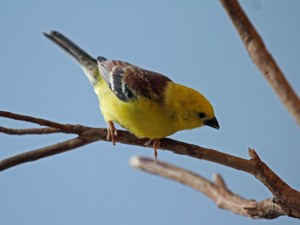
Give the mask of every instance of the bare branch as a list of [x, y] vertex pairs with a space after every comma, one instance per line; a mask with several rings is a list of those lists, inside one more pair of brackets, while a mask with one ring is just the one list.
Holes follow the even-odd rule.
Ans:
[[33, 150], [7, 158], [0, 161], [0, 171], [28, 162], [33, 161], [61, 153], [75, 149], [91, 143], [100, 140], [100, 137], [103, 136], [100, 132], [105, 133], [104, 129], [95, 129], [91, 128], [85, 131], [79, 137], [62, 142], [58, 143], [45, 147], [39, 149]]
[[214, 180], [216, 185], [221, 187], [225, 189], [227, 189], [227, 185], [226, 185], [225, 181], [220, 174], [214, 174], [213, 177]]
[[[220, 164], [249, 173], [253, 175], [260, 181], [270, 190], [273, 195], [272, 201], [280, 206], [282, 211], [284, 209], [285, 214], [296, 218], [300, 218], [300, 193], [288, 185], [263, 162], [261, 160], [253, 149], [249, 149], [249, 153], [252, 159], [248, 160], [244, 159], [214, 150], [201, 147], [180, 142], [169, 139], [163, 139], [161, 142], [161, 146], [175, 153], [180, 154], [184, 154], [192, 157], [210, 161]], [[219, 180], [216, 182], [226, 190], [225, 183], [221, 184], [223, 182]], [[172, 146], [176, 146], [174, 150]], [[165, 143], [169, 143], [166, 145]], [[262, 206], [261, 204], [258, 205]]]
[[235, 26], [250, 56], [261, 72], [277, 94], [282, 102], [300, 125], [300, 100], [288, 82], [285, 78], [284, 75], [272, 56], [268, 51], [262, 39], [247, 17], [237, 0], [220, 0], [225, 10]]
[[50, 134], [57, 133], [61, 132], [61, 130], [56, 128], [47, 127], [43, 128], [34, 128], [22, 129], [18, 129], [8, 128], [0, 126], [0, 133], [3, 133], [11, 135], [20, 135], [37, 134]]
[[66, 133], [71, 133], [80, 134], [81, 130], [80, 129], [80, 125], [77, 129], [73, 129], [76, 127], [74, 127], [75, 125], [62, 124], [47, 120], [29, 116], [17, 114], [5, 111], [0, 111], [0, 117], [2, 117], [17, 120], [34, 123], [43, 126], [45, 126], [59, 129], [60, 131]]
[[286, 214], [281, 208], [279, 204], [273, 203], [272, 199], [267, 199], [260, 202], [245, 199], [240, 196], [235, 194], [228, 189], [225, 184], [224, 180], [218, 175], [217, 178], [218, 181], [214, 183], [190, 171], [165, 163], [161, 162], [154, 163], [152, 159], [140, 157], [133, 157], [130, 161], [131, 166], [153, 174], [155, 174], [181, 183], [201, 192], [208, 197], [218, 205], [218, 207], [228, 210], [237, 214], [246, 216], [258, 219], [258, 218], [273, 219]]
[[[249, 152], [251, 159], [249, 160], [238, 157], [210, 149], [174, 140], [167, 138], [165, 138], [160, 141], [160, 147], [161, 149], [170, 151], [176, 154], [184, 155], [213, 162], [252, 174], [266, 186], [270, 190], [273, 195], [273, 202], [280, 205], [282, 210], [288, 215], [293, 217], [300, 218], [300, 193], [289, 186], [263, 162], [261, 160], [254, 150], [250, 149]], [[62, 132], [78, 134], [78, 138], [67, 141], [18, 155], [0, 161], [0, 171], [17, 165], [22, 163], [31, 161], [57, 154], [80, 147], [99, 140], [103, 140], [106, 141], [107, 131], [106, 129], [86, 127], [79, 125], [69, 125], [59, 124], [51, 121], [47, 121], [50, 127], [58, 129], [63, 128]], [[146, 139], [138, 139], [133, 135], [126, 131], [118, 131], [118, 136], [116, 141], [121, 143], [145, 147], [149, 147], [144, 144], [149, 141]], [[5, 115], [17, 115], [18, 118], [30, 118], [30, 122], [44, 123], [46, 120], [9, 113], [5, 113]], [[217, 185], [223, 189], [227, 189], [225, 183], [218, 177], [215, 185]], [[252, 209], [250, 205], [248, 210]]]

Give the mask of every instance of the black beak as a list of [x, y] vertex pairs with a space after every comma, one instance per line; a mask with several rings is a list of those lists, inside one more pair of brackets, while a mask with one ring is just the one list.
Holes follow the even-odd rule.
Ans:
[[208, 120], [205, 120], [204, 123], [206, 125], [212, 127], [216, 129], [219, 129], [220, 128], [217, 120], [216, 117], [214, 117]]

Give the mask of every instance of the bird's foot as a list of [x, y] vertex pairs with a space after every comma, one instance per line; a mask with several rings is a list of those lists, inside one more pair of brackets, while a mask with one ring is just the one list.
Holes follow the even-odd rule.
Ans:
[[152, 143], [153, 148], [154, 152], [154, 162], [156, 162], [157, 158], [158, 155], [157, 150], [160, 146], [160, 139], [151, 139], [144, 144], [146, 145], [150, 145]]
[[107, 137], [106, 139], [109, 141], [111, 141], [114, 146], [117, 143], [115, 142], [118, 134], [117, 129], [115, 127], [113, 122], [112, 121], [108, 121]]

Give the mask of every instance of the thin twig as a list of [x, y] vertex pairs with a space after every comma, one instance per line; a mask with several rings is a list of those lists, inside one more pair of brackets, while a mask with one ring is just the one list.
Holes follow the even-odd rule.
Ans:
[[225, 181], [220, 174], [214, 174], [213, 177], [214, 180], [216, 185], [217, 185], [223, 188], [224, 189], [228, 189], [226, 184]]
[[62, 124], [47, 120], [29, 116], [18, 114], [13, 113], [5, 111], [0, 111], [0, 117], [2, 117], [16, 120], [28, 122], [37, 124], [43, 126], [51, 127], [52, 128], [56, 128], [60, 130], [65, 133], [71, 133], [80, 134], [81, 130], [80, 131], [80, 126], [75, 129], [74, 130], [75, 126], [76, 125]]
[[[245, 199], [240, 196], [235, 194], [228, 189], [225, 184], [222, 178], [218, 174], [217, 179], [218, 181], [212, 182], [199, 175], [187, 170], [165, 163], [159, 161], [155, 163], [152, 159], [147, 158], [143, 157], [133, 157], [130, 161], [131, 166], [153, 174], [154, 174], [179, 182], [201, 192], [208, 197], [213, 201], [221, 208], [228, 210], [237, 214], [246, 216], [258, 219], [258, 218], [273, 219], [286, 214], [283, 210], [282, 212], [280, 205], [273, 203], [271, 199], [267, 199], [259, 202], [252, 200]], [[223, 182], [218, 182], [221, 180]]]
[[25, 153], [20, 154], [1, 160], [0, 161], [0, 171], [28, 162], [33, 161], [61, 153], [75, 149], [94, 142], [99, 140], [101, 136], [104, 136], [98, 133], [102, 131], [104, 134], [105, 131], [101, 129], [96, 129], [90, 128], [93, 130], [88, 130], [79, 137], [62, 142], [58, 143], [38, 149], [25, 152]]
[[220, 0], [225, 10], [235, 26], [250, 56], [261, 72], [277, 94], [282, 102], [296, 120], [300, 126], [300, 99], [294, 91], [286, 79], [283, 73], [267, 49], [262, 39], [248, 18], [239, 4], [237, 0]]
[[37, 134], [50, 134], [57, 133], [61, 132], [61, 130], [56, 128], [47, 127], [41, 128], [36, 128], [18, 129], [8, 128], [1, 126], [0, 127], [0, 133], [3, 133], [11, 135], [20, 135]]

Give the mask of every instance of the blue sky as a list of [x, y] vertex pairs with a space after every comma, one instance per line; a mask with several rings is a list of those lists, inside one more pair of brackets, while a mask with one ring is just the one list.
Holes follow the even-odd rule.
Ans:
[[[136, 0], [122, 1], [102, 1], [90, 0], [78, 2], [70, 1], [28, 1], [3, 1], [0, 8], [1, 43], [0, 48], [1, 73], [0, 78], [0, 109], [43, 118], [63, 123], [79, 124], [97, 127], [106, 127], [98, 107], [98, 101], [87, 79], [77, 64], [68, 56], [45, 38], [42, 33], [55, 29], [65, 34], [93, 55], [122, 60], [165, 74], [175, 81], [199, 90], [209, 98], [214, 107], [221, 127], [218, 131], [208, 127], [176, 133], [172, 138], [247, 158], [247, 148], [255, 148], [262, 159], [292, 187], [300, 189], [299, 140], [299, 128], [250, 59], [232, 24], [218, 1], [140, 1]], [[1, 190], [0, 195], [1, 224], [10, 225], [20, 224], [37, 225], [70, 224], [74, 225], [119, 224], [179, 224], [298, 224], [297, 220], [285, 217], [270, 221], [256, 221], [221, 210], [202, 194], [180, 184], [132, 169], [127, 163], [132, 155], [153, 156], [153, 150], [119, 144], [113, 147], [110, 143], [98, 142], [77, 150], [23, 165], [1, 172], [0, 177]], [[272, 0], [265, 1], [251, 0], [241, 2], [244, 9], [258, 30], [275, 59], [298, 94], [300, 89], [300, 50], [299, 41], [300, 1], [292, 0], [288, 1]], [[271, 197], [267, 189], [251, 175], [215, 164], [165, 152], [159, 151], [159, 159], [186, 168], [210, 179], [215, 172], [221, 173], [231, 189], [244, 197], [259, 200]], [[0, 134], [0, 157], [4, 158], [18, 153], [52, 144], [73, 136], [60, 135], [16, 137]], [[11, 127], [30, 127], [30, 124], [0, 118], [0, 125]]]

